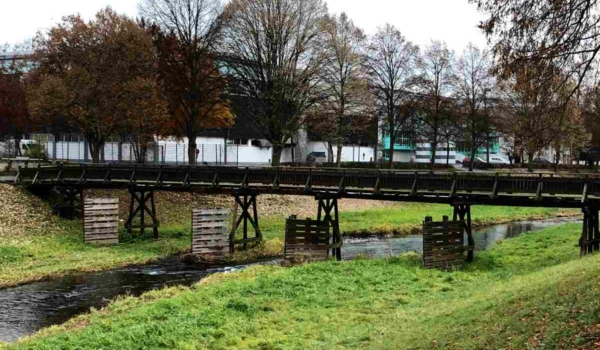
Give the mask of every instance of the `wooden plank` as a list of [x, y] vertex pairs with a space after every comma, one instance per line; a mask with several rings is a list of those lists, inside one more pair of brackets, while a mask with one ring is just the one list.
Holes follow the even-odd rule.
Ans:
[[191, 227], [195, 229], [197, 228], [199, 229], [208, 228], [221, 228], [225, 227], [226, 228], [228, 226], [227, 223], [223, 222], [204, 222], [202, 223], [196, 226], [196, 224]]
[[119, 244], [119, 240], [118, 238], [116, 239], [112, 238], [114, 239], [104, 240], [86, 240], [85, 243], [90, 244], [108, 245]]
[[86, 222], [84, 225], [85, 229], [103, 228], [114, 227], [118, 227], [118, 222]]
[[118, 204], [119, 202], [119, 198], [85, 198], [84, 200], [84, 204], [86, 205], [97, 204]]
[[118, 229], [119, 225], [118, 198], [86, 198], [84, 201], [84, 242], [98, 244], [114, 244], [119, 243]]
[[203, 208], [192, 211], [192, 254], [199, 255], [207, 254], [224, 255], [229, 254], [229, 228], [230, 212], [226, 209], [221, 209]]
[[91, 212], [89, 211], [85, 212], [84, 216], [86, 217], [103, 216], [118, 216], [119, 214], [119, 209], [117, 208], [118, 209], [102, 210], [98, 210]]
[[193, 210], [193, 215], [229, 215], [229, 210], [227, 209], [196, 209], [198, 210]]

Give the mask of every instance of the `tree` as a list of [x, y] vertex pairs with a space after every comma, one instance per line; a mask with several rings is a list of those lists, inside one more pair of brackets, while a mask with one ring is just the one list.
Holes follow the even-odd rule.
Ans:
[[168, 122], [167, 103], [161, 94], [157, 83], [154, 79], [139, 77], [127, 82], [124, 87], [125, 93], [131, 97], [123, 101], [120, 107], [122, 110], [121, 114], [125, 117], [124, 122], [123, 131], [132, 147], [135, 158], [137, 163], [145, 163], [147, 159], [147, 154], [149, 146], [155, 141], [155, 136], [168, 132]]
[[69, 123], [76, 125], [86, 137], [93, 162], [100, 162], [104, 145], [108, 137], [123, 130], [128, 115], [123, 106], [135, 107], [144, 97], [129, 88], [140, 78], [152, 79], [154, 70], [153, 50], [151, 37], [133, 20], [108, 8], [97, 13], [95, 19], [87, 23], [78, 15], [66, 16], [59, 25], [49, 30], [46, 35], [39, 33], [35, 39], [38, 67], [34, 72], [34, 83], [28, 91], [31, 112], [37, 116], [56, 116], [63, 115]]
[[473, 171], [474, 161], [478, 149], [486, 143], [491, 122], [489, 117], [488, 108], [492, 95], [492, 91], [494, 82], [491, 73], [492, 64], [488, 52], [480, 50], [472, 44], [469, 44], [463, 52], [456, 65], [455, 80], [455, 96], [460, 109], [460, 113], [462, 118], [461, 125], [464, 130], [463, 138], [470, 147], [470, 156], [469, 171]]
[[384, 130], [390, 139], [390, 147], [389, 166], [393, 169], [393, 152], [396, 141], [400, 135], [409, 133], [412, 129], [413, 125], [412, 121], [414, 116], [412, 112], [411, 103], [414, 96], [412, 92], [415, 74], [415, 63], [418, 52], [418, 47], [407, 41], [398, 29], [391, 25], [387, 24], [376, 33], [370, 40], [365, 64], [369, 79], [369, 87], [375, 97], [383, 120]]
[[445, 43], [437, 41], [433, 41], [418, 60], [417, 65], [419, 73], [418, 82], [420, 97], [420, 112], [422, 120], [421, 124], [422, 128], [421, 134], [430, 143], [431, 151], [431, 169], [434, 170], [436, 159], [437, 147], [444, 134], [443, 130], [451, 127], [453, 120], [453, 101], [451, 97], [453, 86], [453, 52], [448, 49]]
[[[26, 99], [24, 74], [26, 66], [24, 60], [20, 59], [17, 52], [23, 48], [23, 45], [17, 45], [14, 47], [5, 46], [0, 49], [0, 54], [8, 56], [11, 55], [9, 63], [4, 65], [0, 61], [0, 133], [10, 134], [14, 142], [15, 156], [23, 156], [20, 146], [24, 133], [33, 129], [33, 122], [28, 112]], [[9, 50], [13, 52], [10, 55]]]
[[323, 100], [318, 103], [317, 107], [316, 118], [312, 118], [314, 128], [322, 133], [327, 141], [330, 154], [334, 143], [337, 147], [337, 165], [341, 167], [341, 158], [343, 145], [353, 133], [363, 131], [370, 125], [370, 119], [373, 114], [369, 109], [369, 95], [362, 62], [364, 45], [366, 41], [366, 37], [361, 29], [355, 26], [344, 12], [339, 17], [335, 16], [327, 17], [323, 26], [325, 37], [325, 44], [324, 63], [321, 74], [322, 83], [325, 88]]
[[153, 41], [159, 60], [159, 78], [163, 92], [169, 102], [171, 117], [169, 133], [181, 137], [185, 136], [189, 139], [188, 156], [190, 164], [196, 164], [197, 137], [202, 130], [209, 127], [229, 127], [234, 121], [224, 94], [228, 83], [220, 69], [215, 51], [216, 44], [221, 39], [222, 19], [222, 6], [220, 0], [144, 0], [140, 6], [140, 13], [147, 19], [154, 23], [152, 30]]
[[279, 165], [285, 145], [305, 123], [304, 113], [319, 99], [318, 92], [319, 73], [323, 63], [321, 33], [322, 23], [326, 14], [326, 7], [322, 0], [232, 0], [226, 5], [224, 37], [221, 47], [228, 70], [233, 80], [234, 92], [248, 98], [249, 105], [245, 106], [249, 116], [273, 147], [272, 165]]
[[563, 79], [558, 83], [563, 85], [576, 76], [576, 84], [572, 85], [569, 95], [573, 95], [587, 74], [593, 70], [600, 51], [600, 24], [598, 20], [600, 3], [593, 0], [511, 0], [507, 1], [487, 0], [469, 0], [478, 6], [479, 10], [487, 14], [488, 18], [480, 26], [490, 39], [498, 64], [497, 71], [505, 78], [509, 77], [522, 65], [526, 63], [530, 66], [537, 64], [545, 65], [552, 64], [563, 71]]
[[543, 69], [537, 65], [524, 66], [509, 80], [500, 82], [501, 111], [497, 116], [500, 120], [500, 128], [504, 135], [512, 135], [516, 146], [518, 144], [528, 157], [529, 170], [532, 171], [534, 158], [542, 149], [552, 144], [556, 136], [556, 123], [558, 115], [554, 93], [554, 89], [559, 80], [555, 67], [547, 66]]
[[585, 123], [581, 107], [580, 94], [573, 98], [570, 94], [572, 87], [576, 82], [571, 80], [566, 84], [561, 84], [555, 92], [554, 108], [557, 114], [553, 133], [555, 136], [552, 145], [555, 151], [555, 160], [554, 158], [555, 171], [558, 172], [564, 148], [568, 148], [572, 151], [582, 147], [588, 143], [590, 134], [585, 131]]
[[[586, 160], [595, 162], [597, 166], [598, 162], [600, 162], [600, 86], [596, 83], [588, 85], [583, 91], [582, 97], [583, 103], [582, 114], [586, 131], [590, 134], [590, 138], [587, 149], [588, 156]], [[590, 157], [590, 152], [594, 156]]]

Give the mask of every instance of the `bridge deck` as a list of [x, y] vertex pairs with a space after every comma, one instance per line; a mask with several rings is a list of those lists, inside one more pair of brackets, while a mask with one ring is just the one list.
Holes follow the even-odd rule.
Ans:
[[340, 198], [355, 198], [396, 201], [442, 203], [467, 202], [471, 204], [515, 206], [558, 207], [575, 208], [600, 205], [600, 177], [596, 176], [488, 173], [414, 172], [379, 170], [354, 170], [294, 168], [256, 168], [181, 166], [141, 166], [95, 164], [91, 165], [55, 165], [20, 169], [15, 182], [32, 189], [42, 189], [60, 186], [82, 189], [92, 188], [101, 189], [142, 188], [147, 190], [207, 193], [235, 193], [241, 191], [250, 191], [260, 194], [286, 194], [316, 196], [323, 194], [335, 195]]

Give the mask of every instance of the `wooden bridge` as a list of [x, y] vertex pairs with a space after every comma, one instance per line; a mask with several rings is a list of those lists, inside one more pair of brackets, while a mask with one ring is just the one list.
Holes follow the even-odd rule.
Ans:
[[[234, 242], [246, 244], [261, 239], [256, 212], [256, 196], [262, 194], [282, 194], [312, 196], [319, 200], [319, 215], [336, 227], [338, 223], [337, 200], [341, 198], [355, 198], [377, 200], [450, 204], [455, 208], [455, 216], [470, 223], [470, 206], [475, 205], [487, 205], [533, 207], [582, 208], [584, 213], [584, 231], [581, 244], [582, 253], [600, 250], [600, 236], [598, 228], [598, 209], [600, 205], [600, 177], [589, 175], [524, 174], [492, 173], [414, 172], [386, 170], [355, 170], [299, 168], [241, 168], [233, 167], [118, 165], [60, 165], [40, 166], [33, 168], [20, 168], [15, 183], [25, 186], [34, 191], [62, 188], [67, 193], [66, 202], [74, 200], [67, 194], [89, 189], [128, 189], [131, 195], [130, 217], [126, 226], [131, 230], [134, 216], [146, 212], [151, 216], [153, 224], [149, 226], [157, 232], [158, 222], [156, 218], [153, 191], [167, 191], [232, 194], [243, 209], [238, 226], [243, 223], [245, 229], [249, 222], [257, 232], [256, 238], [248, 238], [244, 229], [244, 239]], [[145, 204], [151, 200], [151, 209]], [[468, 224], [467, 235], [471, 231]]]

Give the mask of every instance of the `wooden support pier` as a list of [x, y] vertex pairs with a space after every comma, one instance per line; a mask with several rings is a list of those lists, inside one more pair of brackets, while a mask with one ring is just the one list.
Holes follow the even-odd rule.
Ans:
[[343, 245], [343, 241], [339, 227], [339, 219], [338, 196], [334, 194], [322, 194], [316, 197], [318, 201], [318, 213], [317, 220], [320, 222], [325, 222], [329, 224], [332, 229], [332, 241], [329, 247], [332, 251], [332, 256], [335, 256], [338, 261], [341, 261], [341, 248]]
[[475, 242], [472, 233], [471, 204], [460, 204], [458, 203], [454, 205], [453, 221], [460, 220], [464, 225], [465, 231], [467, 235], [468, 239], [467, 244], [467, 261], [469, 262], [473, 261], [474, 257]]
[[[230, 252], [233, 253], [236, 245], [242, 244], [245, 251], [250, 243], [258, 243], [262, 242], [263, 238], [262, 232], [260, 230], [257, 209], [257, 192], [253, 190], [241, 190], [234, 193], [235, 203], [236, 207], [241, 209], [241, 214], [238, 219], [235, 216], [237, 210], [234, 211], [234, 221], [230, 236]], [[248, 231], [250, 225], [254, 229], [255, 237], [249, 238]], [[236, 240], [236, 234], [241, 225], [243, 238]]]
[[53, 206], [53, 212], [59, 215], [60, 217], [72, 220], [76, 217], [77, 212], [81, 210], [83, 203], [83, 190], [77, 188], [71, 187], [63, 187], [59, 186], [55, 188], [60, 197], [59, 202]]
[[[153, 190], [146, 190], [142, 188], [129, 188], [130, 200], [129, 215], [125, 227], [129, 233], [133, 233], [133, 229], [139, 229], [140, 236], [144, 234], [146, 228], [151, 228], [155, 239], [158, 239], [158, 235], [159, 221], [157, 217]], [[145, 222], [145, 214], [148, 214], [152, 222], [150, 225]], [[134, 219], [139, 216], [139, 224], [134, 225]]]
[[586, 207], [582, 210], [584, 215], [583, 224], [582, 235], [580, 239], [580, 253], [582, 256], [585, 255], [600, 251], [600, 241], [599, 218], [599, 207]]

